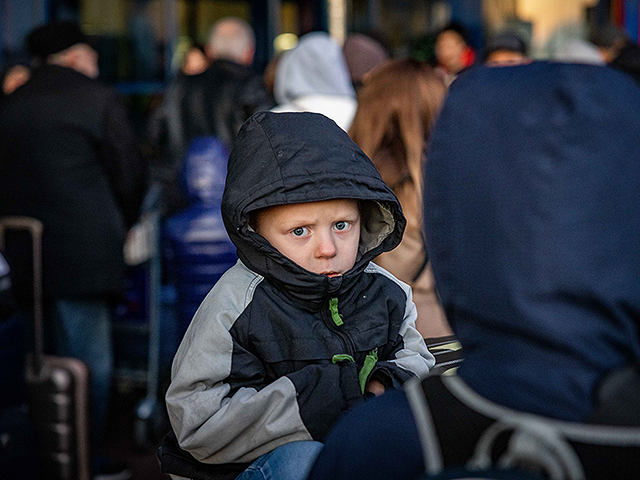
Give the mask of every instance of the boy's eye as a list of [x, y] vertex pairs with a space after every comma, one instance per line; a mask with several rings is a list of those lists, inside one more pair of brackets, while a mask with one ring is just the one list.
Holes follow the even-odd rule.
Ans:
[[301, 237], [307, 234], [308, 233], [308, 229], [305, 227], [298, 227], [291, 231], [294, 236]]
[[347, 230], [350, 224], [348, 223], [350, 222], [342, 221], [338, 221], [334, 226], [334, 228], [339, 231], [346, 230]]

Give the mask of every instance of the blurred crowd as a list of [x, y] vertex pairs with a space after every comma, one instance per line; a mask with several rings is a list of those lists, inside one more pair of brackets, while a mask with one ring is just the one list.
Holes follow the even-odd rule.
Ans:
[[[450, 24], [435, 35], [431, 61], [395, 57], [383, 38], [373, 32], [350, 34], [341, 47], [325, 31], [303, 34], [294, 48], [278, 54], [262, 73], [252, 68], [256, 40], [249, 24], [237, 18], [224, 18], [215, 23], [205, 44], [193, 46], [149, 115], [142, 136], [134, 133], [121, 95], [99, 81], [97, 53], [77, 24], [62, 22], [39, 27], [25, 39], [33, 62], [8, 66], [3, 72], [0, 102], [0, 215], [29, 215], [44, 222], [44, 289], [52, 353], [84, 359], [92, 373], [92, 443], [99, 454], [115, 363], [110, 328], [112, 303], [121, 295], [125, 269], [123, 251], [128, 232], [152, 197], [167, 222], [194, 204], [183, 184], [190, 148], [203, 138], [215, 138], [224, 153], [231, 149], [242, 124], [257, 111], [316, 112], [333, 120], [368, 156], [400, 202], [408, 224], [399, 247], [376, 258], [376, 263], [412, 287], [417, 314], [416, 328], [426, 340], [454, 336], [460, 339], [469, 365], [465, 379], [478, 393], [510, 408], [571, 421], [586, 421], [593, 412], [594, 386], [612, 369], [640, 362], [640, 312], [638, 274], [628, 273], [629, 266], [638, 267], [638, 194], [626, 189], [630, 169], [623, 159], [638, 163], [636, 132], [615, 131], [613, 108], [627, 121], [622, 92], [636, 108], [640, 68], [640, 48], [621, 30], [611, 25], [557, 48], [551, 61], [535, 61], [520, 33], [508, 30], [487, 38], [482, 51], [473, 48], [462, 24]], [[375, 461], [359, 472], [343, 466], [348, 450], [333, 436], [328, 455], [342, 459], [330, 467], [322, 455], [313, 478], [397, 478]], [[567, 110], [552, 105], [555, 78], [573, 82], [578, 92], [567, 86]], [[482, 384], [482, 369], [502, 370], [497, 364], [528, 353], [531, 357]], [[536, 308], [550, 308], [541, 317], [571, 323], [567, 318], [581, 319], [576, 329], [556, 329], [539, 320]], [[551, 360], [569, 366], [569, 375], [531, 375]], [[598, 243], [606, 231], [618, 236], [627, 267], [618, 263], [615, 247]], [[619, 92], [601, 103], [583, 106], [584, 96], [605, 94], [607, 81]], [[555, 177], [563, 162], [587, 158], [580, 168]], [[586, 169], [613, 180], [598, 186], [593, 178], [582, 179]], [[515, 385], [532, 400], [517, 401], [505, 383]], [[544, 381], [567, 393], [548, 405], [541, 398], [556, 398]], [[364, 433], [355, 444], [354, 456], [362, 455], [367, 442]], [[499, 343], [504, 355], [486, 354], [487, 345]], [[590, 229], [572, 227], [581, 220], [601, 222]], [[362, 413], [343, 433], [363, 428]], [[584, 211], [574, 197], [604, 210]], [[552, 287], [520, 290], [523, 281]], [[611, 160], [611, 170], [600, 170], [597, 159]], [[544, 336], [549, 334], [581, 339], [565, 342]], [[565, 271], [565, 277], [553, 271], [554, 258]], [[517, 173], [507, 169], [510, 160], [519, 162]], [[218, 200], [207, 203], [206, 209], [220, 209]], [[544, 187], [531, 187], [531, 178], [538, 178]], [[617, 280], [605, 272], [619, 267]], [[535, 140], [550, 138], [558, 141], [540, 145]], [[530, 152], [527, 167], [519, 150]], [[564, 247], [561, 254], [554, 249], [553, 239]], [[616, 287], [600, 288], [604, 278]], [[518, 367], [529, 371], [520, 381]], [[391, 476], [375, 476], [375, 467]], [[579, 137], [578, 126], [592, 138]], [[586, 190], [603, 198], [586, 198]], [[518, 110], [533, 101], [538, 107]], [[594, 252], [602, 258], [584, 261]], [[371, 444], [371, 453], [385, 446]], [[397, 470], [414, 476], [412, 468]], [[572, 148], [587, 151], [582, 158]], [[539, 300], [547, 294], [555, 301]]]

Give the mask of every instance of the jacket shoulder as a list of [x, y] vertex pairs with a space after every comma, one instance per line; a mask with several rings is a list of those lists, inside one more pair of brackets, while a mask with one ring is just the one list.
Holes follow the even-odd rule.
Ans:
[[229, 330], [237, 318], [247, 307], [251, 302], [256, 289], [258, 285], [263, 279], [263, 277], [250, 270], [239, 260], [236, 264], [228, 270], [223, 275], [210, 291], [205, 298], [198, 309], [194, 317], [194, 323], [198, 323], [200, 318], [205, 319], [221, 315], [227, 319], [227, 329]]
[[398, 286], [404, 291], [406, 295], [410, 296], [411, 291], [411, 287], [406, 283], [400, 280], [391, 273], [385, 269], [373, 262], [370, 262], [365, 269], [364, 272], [369, 274], [378, 275], [384, 277], [394, 284]]

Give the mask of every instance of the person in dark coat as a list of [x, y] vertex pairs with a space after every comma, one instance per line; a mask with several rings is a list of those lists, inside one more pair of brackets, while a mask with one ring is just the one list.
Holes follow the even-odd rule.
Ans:
[[152, 181], [159, 183], [163, 188], [166, 213], [170, 214], [188, 206], [179, 181], [184, 155], [191, 141], [198, 137], [215, 136], [230, 150], [237, 133], [244, 121], [256, 111], [270, 109], [274, 103], [264, 84], [262, 77], [255, 74], [251, 70], [255, 49], [255, 40], [253, 31], [247, 23], [235, 17], [226, 17], [213, 24], [205, 52], [212, 63], [203, 73], [195, 75], [179, 75], [166, 91], [163, 102], [154, 113], [149, 123], [148, 142], [152, 152], [151, 175]]
[[113, 360], [110, 335], [110, 299], [122, 291], [124, 271], [123, 247], [127, 230], [136, 220], [145, 189], [144, 180], [146, 175], [124, 105], [116, 91], [96, 80], [98, 73], [97, 54], [76, 24], [64, 22], [45, 25], [33, 31], [27, 38], [28, 49], [40, 64], [33, 72], [30, 80], [6, 99], [0, 110], [0, 215], [24, 215], [37, 218], [44, 223], [43, 241], [44, 287], [49, 322], [54, 332], [55, 353], [76, 357], [88, 363], [92, 377], [91, 395], [94, 439], [97, 443], [103, 429], [113, 368]]
[[[473, 464], [476, 468], [541, 467], [554, 478], [633, 479], [638, 477], [640, 442], [640, 253], [640, 151], [637, 147], [637, 133], [640, 129], [640, 91], [628, 75], [598, 66], [535, 62], [528, 65], [501, 68], [479, 67], [455, 81], [434, 131], [426, 169], [424, 215], [428, 249], [442, 302], [453, 330], [462, 345], [465, 358], [455, 376], [430, 377], [373, 400], [346, 417], [332, 430], [308, 480], [378, 479], [405, 480]], [[508, 447], [506, 436], [492, 437], [497, 432], [509, 433]], [[502, 455], [508, 449], [521, 455]]]

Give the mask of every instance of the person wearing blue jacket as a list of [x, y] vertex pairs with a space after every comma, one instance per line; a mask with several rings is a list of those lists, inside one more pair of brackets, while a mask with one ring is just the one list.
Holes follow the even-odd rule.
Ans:
[[331, 432], [308, 480], [360, 478], [394, 480], [417, 478], [421, 473], [435, 475], [452, 468], [502, 468], [547, 462], [546, 473], [563, 478], [636, 478], [640, 462], [640, 427], [640, 373], [640, 150], [638, 146], [640, 91], [632, 78], [604, 67], [536, 62], [528, 65], [496, 68], [482, 66], [461, 76], [453, 85], [435, 129], [425, 176], [424, 222], [429, 253], [441, 299], [452, 328], [461, 343], [465, 359], [454, 376], [432, 377], [408, 384], [404, 392], [387, 393], [347, 415]]
[[241, 129], [230, 156], [221, 212], [228, 235], [237, 248], [239, 262], [222, 276], [199, 307], [175, 356], [166, 401], [171, 424], [180, 447], [199, 462], [207, 464], [251, 464], [239, 478], [304, 479], [328, 431], [343, 413], [369, 396], [400, 386], [407, 380], [426, 374], [435, 361], [415, 327], [416, 311], [410, 287], [370, 261], [399, 244], [406, 223], [398, 200], [382, 180], [375, 166], [337, 124], [321, 114], [260, 112], [252, 116]]

